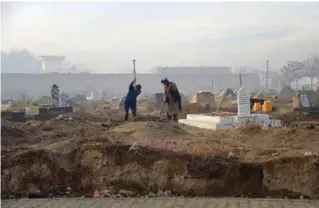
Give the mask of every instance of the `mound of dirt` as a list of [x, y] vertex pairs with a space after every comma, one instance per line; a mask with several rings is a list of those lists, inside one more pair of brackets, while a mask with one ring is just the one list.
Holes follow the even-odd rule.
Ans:
[[26, 132], [23, 130], [21, 129], [23, 128], [19, 128], [12, 126], [2, 125], [1, 128], [1, 137], [8, 137], [15, 138], [19, 137], [17, 138], [22, 138], [26, 136]]
[[17, 141], [21, 142], [25, 142], [29, 137], [32, 133], [31, 129], [28, 129], [23, 126], [24, 125], [11, 124], [11, 122], [8, 122], [6, 121], [1, 123], [1, 144], [2, 146], [15, 145]]
[[189, 137], [189, 133], [179, 126], [179, 125], [168, 122], [159, 122], [139, 121], [137, 122], [130, 122], [120, 125], [113, 129], [114, 132], [131, 136], [135, 138], [159, 139], [170, 138], [177, 138], [181, 139]]

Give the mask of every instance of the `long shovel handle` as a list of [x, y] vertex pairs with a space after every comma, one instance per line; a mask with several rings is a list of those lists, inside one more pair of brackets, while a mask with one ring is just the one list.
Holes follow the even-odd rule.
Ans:
[[161, 118], [162, 113], [165, 102], [163, 102], [161, 108], [159, 117]]
[[[133, 75], [135, 81], [136, 79], [136, 69], [135, 65], [136, 61], [134, 58], [133, 63]], [[136, 87], [136, 80], [134, 84]]]
[[160, 113], [159, 117], [161, 117], [161, 116], [163, 109], [164, 106], [167, 98], [168, 97], [168, 93], [165, 97], [161, 107]]

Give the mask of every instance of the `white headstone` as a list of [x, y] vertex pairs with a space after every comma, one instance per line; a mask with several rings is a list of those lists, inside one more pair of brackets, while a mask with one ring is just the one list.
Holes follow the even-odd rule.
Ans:
[[305, 94], [301, 94], [300, 97], [300, 99], [302, 107], [306, 107], [309, 108], [310, 106], [309, 100], [307, 95]]
[[243, 86], [238, 90], [237, 98], [237, 102], [238, 114], [239, 117], [245, 117], [250, 116], [251, 111], [250, 110], [250, 97], [248, 93], [249, 92], [246, 92]]

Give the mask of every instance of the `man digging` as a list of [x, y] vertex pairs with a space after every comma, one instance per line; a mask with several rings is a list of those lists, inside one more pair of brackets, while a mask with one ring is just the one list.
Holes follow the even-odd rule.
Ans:
[[164, 86], [164, 90], [165, 90], [164, 94], [165, 98], [164, 103], [168, 103], [168, 107], [167, 118], [170, 120], [174, 119], [172, 120], [177, 121], [178, 119], [177, 113], [180, 111], [182, 107], [181, 102], [181, 97], [177, 87], [175, 83], [174, 82], [170, 82], [166, 77], [165, 79], [161, 80], [161, 82]]
[[124, 120], [127, 121], [129, 116], [129, 110], [131, 109], [133, 116], [133, 118], [136, 118], [136, 110], [137, 96], [140, 95], [141, 91], [141, 85], [139, 84], [138, 83], [135, 87], [134, 84], [136, 81], [135, 77], [134, 80], [130, 83], [129, 87], [129, 91], [125, 99], [124, 106], [125, 111], [125, 115]]

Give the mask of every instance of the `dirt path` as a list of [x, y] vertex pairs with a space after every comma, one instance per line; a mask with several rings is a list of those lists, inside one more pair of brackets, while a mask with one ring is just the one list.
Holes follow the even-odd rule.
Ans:
[[293, 208], [315, 208], [319, 206], [319, 201], [297, 200], [273, 199], [260, 199], [238, 198], [147, 198], [149, 199], [141, 198], [111, 199], [98, 199], [64, 198], [62, 199], [36, 199], [28, 200], [30, 199], [10, 200], [2, 200], [1, 207], [6, 208], [25, 208], [29, 207], [46, 208], [56, 207], [65, 208], [70, 208], [85, 207], [96, 208], [100, 207], [115, 208], [119, 207], [126, 208], [146, 208], [150, 207], [157, 208], [195, 208], [193, 207], [210, 208], [214, 207], [225, 208], [229, 207], [236, 208], [261, 208], [270, 207]]

